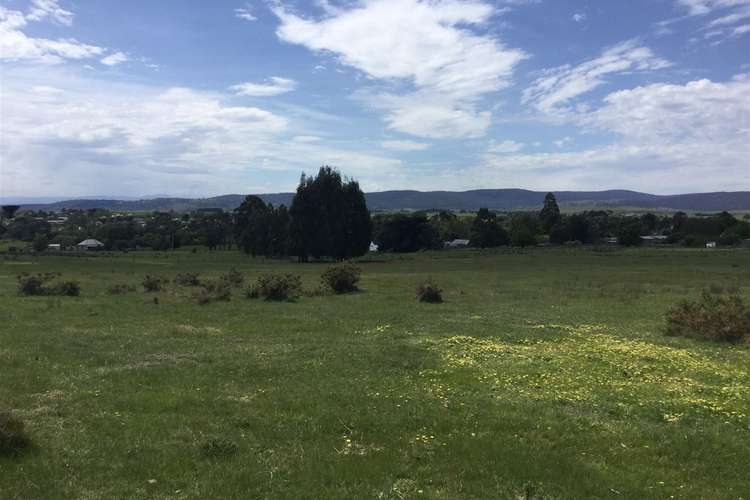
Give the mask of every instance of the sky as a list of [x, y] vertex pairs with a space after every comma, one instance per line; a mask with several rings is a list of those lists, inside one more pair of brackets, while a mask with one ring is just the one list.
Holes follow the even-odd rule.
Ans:
[[539, 190], [630, 189], [660, 194], [750, 190], [750, 0], [249, 0], [0, 0], [0, 197], [87, 196], [202, 196], [293, 191], [302, 173], [314, 173], [322, 165], [334, 166], [369, 192], [393, 189], [448, 190], [519, 188]]

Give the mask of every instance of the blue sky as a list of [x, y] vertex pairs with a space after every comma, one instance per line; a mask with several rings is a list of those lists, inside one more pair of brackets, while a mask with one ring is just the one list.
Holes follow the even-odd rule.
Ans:
[[326, 163], [359, 180], [366, 191], [391, 189], [450, 190], [515, 187], [542, 190], [625, 188], [660, 193], [750, 189], [750, 0], [632, 0], [626, 1], [512, 0], [205, 1], [201, 0], [0, 0], [0, 197], [170, 194], [192, 196], [294, 190], [300, 175]]

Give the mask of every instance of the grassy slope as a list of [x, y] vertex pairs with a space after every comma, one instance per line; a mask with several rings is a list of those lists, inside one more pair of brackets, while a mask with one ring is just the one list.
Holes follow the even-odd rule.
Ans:
[[[113, 257], [0, 260], [0, 403], [25, 418], [37, 448], [17, 461], [0, 458], [0, 498], [514, 498], [532, 486], [558, 498], [740, 498], [750, 490], [746, 467], [750, 459], [750, 349], [663, 337], [658, 331], [666, 307], [710, 284], [750, 284], [750, 252], [670, 250], [597, 253], [575, 249], [507, 254], [481, 254], [466, 250], [363, 262], [362, 294], [314, 297], [279, 304], [246, 300], [237, 291], [231, 302], [198, 306], [191, 303], [189, 290], [174, 287], [157, 294], [105, 295], [111, 283], [138, 283], [145, 273], [172, 275], [190, 270], [214, 277], [234, 265], [251, 277], [270, 269], [302, 274], [307, 287], [314, 287], [324, 266], [253, 260], [234, 253], [131, 254]], [[83, 281], [81, 298], [22, 298], [16, 294], [14, 276], [21, 271], [56, 271]], [[417, 304], [412, 296], [415, 284], [429, 275], [446, 289], [444, 305]], [[204, 458], [200, 446], [216, 437], [238, 444], [235, 456]]]

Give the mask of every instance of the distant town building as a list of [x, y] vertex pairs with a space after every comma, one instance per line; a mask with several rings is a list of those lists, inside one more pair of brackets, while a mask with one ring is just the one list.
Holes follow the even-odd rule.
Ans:
[[467, 239], [455, 239], [453, 240], [444, 242], [444, 247], [447, 248], [453, 248], [468, 247], [469, 245], [469, 240]]
[[47, 250], [58, 251], [63, 250], [61, 244], [49, 244], [47, 248], [49, 249]]
[[648, 235], [646, 236], [641, 236], [640, 238], [643, 244], [649, 245], [664, 244], [668, 242], [668, 236], [660, 235]]
[[710, 241], [712, 242], [707, 242], [705, 246], [707, 248], [715, 248], [717, 247], [717, 243], [714, 241]]
[[104, 244], [98, 240], [94, 239], [87, 239], [80, 242], [77, 247], [82, 250], [95, 250], [104, 248]]

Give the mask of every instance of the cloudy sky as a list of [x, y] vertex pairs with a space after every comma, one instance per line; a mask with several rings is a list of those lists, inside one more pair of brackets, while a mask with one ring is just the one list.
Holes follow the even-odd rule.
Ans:
[[389, 189], [453, 190], [514, 187], [543, 190], [624, 188], [660, 193], [750, 189], [750, 0], [249, 0], [0, 0], [0, 196], [180, 195], [187, 196], [288, 191], [295, 188], [301, 174], [326, 163], [359, 180], [367, 192]]

